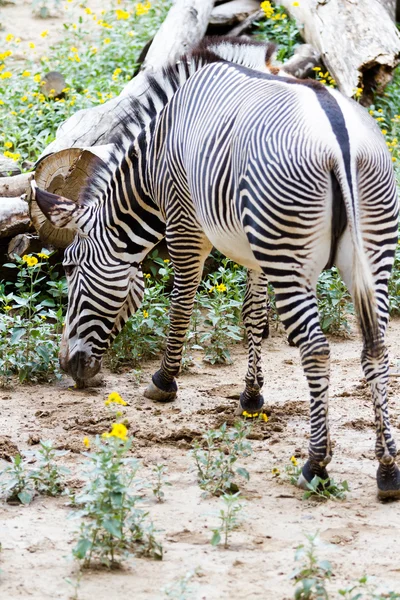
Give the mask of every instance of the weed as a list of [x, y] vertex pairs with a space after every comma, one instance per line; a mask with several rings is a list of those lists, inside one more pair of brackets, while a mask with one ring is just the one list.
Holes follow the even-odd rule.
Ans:
[[211, 429], [202, 435], [202, 443], [195, 441], [191, 453], [196, 465], [199, 487], [213, 495], [220, 495], [229, 492], [234, 493], [238, 491], [238, 487], [234, 480], [235, 474], [249, 480], [249, 474], [245, 468], [234, 468], [239, 458], [249, 456], [251, 452], [251, 446], [247, 439], [251, 427], [241, 420], [235, 424], [233, 429], [229, 430], [225, 422], [219, 429]]
[[164, 588], [162, 591], [166, 599], [173, 600], [189, 600], [192, 595], [193, 590], [190, 585], [194, 577], [198, 573], [198, 569], [188, 572], [183, 576], [177, 579], [172, 583]]
[[65, 487], [65, 474], [69, 473], [68, 469], [58, 466], [55, 459], [64, 456], [69, 453], [68, 451], [55, 449], [52, 441], [39, 441], [40, 448], [32, 453], [35, 457], [37, 461], [37, 468], [30, 473], [30, 477], [33, 482], [36, 489], [40, 494], [51, 496], [56, 496], [61, 494]]
[[[126, 457], [132, 443], [123, 424], [115, 423], [110, 433], [103, 434], [102, 438], [96, 437], [94, 444], [94, 451], [85, 454], [90, 468], [86, 475], [86, 484], [82, 492], [75, 496], [75, 503], [81, 508], [75, 513], [75, 517], [83, 518], [79, 532], [78, 540], [73, 552], [74, 557], [83, 561], [83, 567], [89, 567], [93, 560], [110, 567], [118, 565], [124, 557], [133, 554], [147, 556], [156, 559], [162, 559], [162, 547], [156, 539], [153, 524], [147, 522], [148, 513], [137, 506], [140, 501], [141, 481], [135, 477], [140, 466], [137, 460]], [[131, 492], [132, 487], [136, 493]]]
[[295, 20], [288, 17], [283, 6], [272, 6], [271, 2], [262, 2], [261, 5], [265, 14], [265, 19], [261, 20], [254, 24], [254, 32], [256, 39], [272, 41], [276, 43], [278, 47], [277, 60], [282, 61], [287, 60], [293, 53], [297, 45], [301, 44], [302, 40]]
[[334, 500], [344, 500], [349, 489], [347, 481], [344, 481], [337, 483], [331, 478], [323, 480], [315, 475], [311, 482], [307, 482], [307, 490], [304, 492], [303, 499], [316, 498], [323, 500], [333, 499]]
[[18, 501], [24, 504], [29, 504], [32, 500], [35, 494], [33, 483], [30, 477], [30, 473], [27, 469], [27, 461], [22, 458], [18, 453], [16, 456], [11, 458], [11, 465], [0, 472], [0, 477], [7, 474], [8, 478], [7, 481], [1, 484], [1, 492], [5, 495], [8, 502], [13, 502]]
[[163, 464], [158, 464], [154, 467], [153, 472], [155, 475], [155, 480], [153, 484], [153, 488], [152, 491], [158, 502], [163, 502], [165, 494], [163, 490], [163, 486], [171, 486], [171, 483], [165, 479], [168, 471], [168, 467]]
[[[60, 377], [58, 362], [58, 349], [63, 318], [63, 300], [66, 294], [65, 279], [56, 281], [51, 278], [59, 276], [48, 264], [49, 252], [44, 249], [39, 253], [15, 257], [15, 263], [6, 263], [4, 267], [17, 270], [17, 280], [14, 286], [17, 292], [7, 293], [7, 288], [12, 284], [2, 284], [0, 291], [0, 300], [4, 313], [0, 322], [0, 379], [4, 385], [8, 383], [13, 375], [18, 375], [20, 382], [48, 380], [55, 376]], [[51, 281], [45, 281], [49, 277]]]
[[338, 590], [338, 594], [346, 600], [396, 600], [400, 599], [400, 594], [393, 592], [393, 591], [382, 594], [377, 591], [376, 585], [370, 582], [367, 575], [363, 575], [357, 582], [352, 584], [347, 588]]
[[76, 577], [73, 579], [69, 577], [64, 579], [73, 589], [73, 594], [70, 598], [70, 600], [79, 600], [79, 591], [83, 574], [81, 569], [78, 569], [77, 574], [76, 572]]
[[[286, 465], [284, 469], [284, 474], [289, 480], [292, 485], [297, 485], [298, 480], [302, 472], [302, 468], [299, 464], [295, 456], [292, 456], [290, 460], [290, 464]], [[277, 469], [273, 469], [273, 476], [279, 476], [281, 472]]]
[[332, 269], [325, 271], [320, 275], [317, 286], [318, 304], [321, 327], [323, 332], [337, 335], [349, 333], [350, 329], [346, 314], [354, 314], [354, 310], [350, 295], [338, 272], [337, 268], [333, 267]]
[[328, 600], [329, 598], [325, 583], [330, 579], [332, 572], [331, 564], [327, 561], [321, 561], [317, 558], [316, 549], [318, 542], [317, 534], [311, 535], [306, 533], [307, 543], [302, 544], [296, 549], [295, 560], [301, 562], [298, 569], [294, 572], [293, 577], [296, 582], [296, 587], [294, 595], [295, 600]]
[[239, 524], [239, 514], [244, 506], [244, 505], [239, 502], [240, 491], [234, 494], [225, 494], [222, 496], [223, 506], [218, 513], [218, 517], [220, 521], [219, 527], [213, 529], [213, 535], [211, 540], [211, 544], [216, 547], [223, 539], [224, 547], [228, 549], [229, 535]]

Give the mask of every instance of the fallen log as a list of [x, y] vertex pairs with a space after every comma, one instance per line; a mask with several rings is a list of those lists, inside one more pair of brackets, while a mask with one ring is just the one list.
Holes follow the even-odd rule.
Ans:
[[362, 89], [362, 104], [371, 103], [375, 90], [379, 94], [391, 78], [393, 70], [400, 62], [400, 35], [388, 12], [382, 6], [378, 0], [364, 0], [360, 2], [352, 0], [302, 0], [298, 3], [291, 0], [281, 0], [281, 3], [296, 21], [306, 42], [312, 45], [321, 55], [323, 61], [336, 81], [341, 92], [351, 98], [358, 88]]
[[34, 172], [30, 172], [32, 173], [27, 173], [15, 175], [10, 177], [2, 177], [0, 180], [0, 197], [18, 197], [25, 193], [30, 181], [34, 177]]
[[0, 200], [0, 239], [10, 237], [28, 231], [31, 226], [28, 207], [28, 203], [20, 197], [11, 197], [7, 198], [3, 196]]
[[258, 0], [231, 0], [219, 5], [212, 10], [209, 22], [209, 26], [224, 26], [233, 25], [242, 21], [249, 17], [252, 14], [259, 12], [260, 4]]

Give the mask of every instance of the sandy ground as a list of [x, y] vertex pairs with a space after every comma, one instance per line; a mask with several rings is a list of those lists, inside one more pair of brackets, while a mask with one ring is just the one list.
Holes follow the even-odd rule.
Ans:
[[[293, 573], [295, 548], [304, 541], [304, 533], [319, 532], [323, 543], [319, 550], [320, 557], [332, 561], [334, 576], [329, 586], [333, 592], [366, 573], [374, 577], [382, 589], [400, 591], [400, 568], [396, 551], [400, 538], [400, 503], [381, 504], [376, 498], [373, 416], [369, 393], [363, 381], [359, 362], [360, 342], [357, 338], [344, 341], [332, 340], [331, 424], [335, 447], [330, 472], [337, 481], [347, 479], [352, 490], [345, 501], [321, 503], [302, 500], [302, 491], [272, 477], [272, 467], [284, 468], [293, 453], [304, 461], [308, 434], [308, 393], [296, 349], [288, 346], [283, 335], [276, 334], [264, 342], [265, 394], [269, 423], [256, 425], [252, 439], [253, 455], [241, 462], [252, 474], [242, 491], [247, 504], [245, 522], [233, 533], [230, 549], [214, 548], [209, 543], [219, 499], [202, 499], [189, 453], [190, 441], [208, 428], [231, 422], [246, 367], [246, 349], [239, 345], [233, 349], [234, 365], [212, 367], [200, 361], [179, 379], [179, 398], [173, 404], [157, 405], [144, 398], [142, 393], [158, 362], [144, 364], [141, 384], [129, 373], [115, 375], [105, 372], [103, 387], [79, 391], [67, 390], [72, 381], [67, 378], [52, 386], [21, 387], [0, 393], [2, 432], [23, 451], [37, 437], [54, 439], [58, 447], [72, 450], [65, 461], [75, 477], [79, 472], [83, 437], [107, 430], [109, 419], [102, 403], [109, 392], [118, 390], [129, 403], [126, 412], [134, 438], [133, 454], [142, 461], [141, 475], [147, 478], [153, 465], [161, 461], [168, 465], [172, 486], [165, 489], [166, 501], [159, 505], [148, 495], [147, 506], [160, 534], [165, 553], [164, 561], [156, 563], [146, 559], [131, 559], [122, 572], [85, 571], [77, 596], [81, 600], [163, 599], [162, 588], [193, 569], [199, 568], [191, 598], [208, 600], [251, 599], [285, 600], [293, 597]], [[0, 558], [0, 599], [29, 598], [41, 600], [72, 597], [70, 586], [64, 580], [76, 571], [71, 555], [75, 522], [67, 519], [70, 510], [63, 499], [38, 498], [28, 507], [0, 505], [0, 537], [3, 549]], [[394, 429], [400, 428], [400, 379], [391, 376], [390, 407]], [[398, 367], [400, 322], [393, 322], [389, 330], [392, 369]]]

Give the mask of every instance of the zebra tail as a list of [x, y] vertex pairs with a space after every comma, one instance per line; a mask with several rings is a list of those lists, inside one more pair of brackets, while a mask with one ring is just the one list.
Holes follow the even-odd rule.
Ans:
[[365, 349], [371, 357], [378, 357], [382, 350], [383, 342], [379, 327], [377, 303], [372, 272], [364, 248], [359, 219], [358, 202], [358, 191], [356, 186], [348, 175], [350, 169], [346, 171], [344, 163], [342, 168], [338, 165], [334, 172], [339, 184], [340, 189], [345, 207], [349, 230], [353, 248], [352, 282], [353, 286], [353, 299], [364, 341]]

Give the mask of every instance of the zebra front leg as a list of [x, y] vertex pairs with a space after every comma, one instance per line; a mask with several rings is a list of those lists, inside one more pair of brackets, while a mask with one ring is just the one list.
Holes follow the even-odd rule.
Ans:
[[249, 413], [258, 413], [264, 404], [264, 400], [261, 391], [264, 381], [261, 363], [261, 345], [268, 323], [268, 313], [269, 303], [267, 294], [268, 286], [268, 280], [265, 274], [249, 270], [247, 276], [247, 282], [245, 296], [242, 310], [242, 314], [248, 340], [248, 370], [245, 379], [245, 389], [241, 394], [238, 408], [235, 414], [240, 415], [245, 411]]
[[167, 240], [168, 248], [174, 268], [174, 281], [171, 304], [169, 315], [170, 319], [170, 325], [165, 353], [163, 357], [160, 369], [153, 375], [152, 381], [144, 393], [145, 397], [160, 402], [168, 402], [175, 399], [178, 388], [175, 378], [180, 371], [184, 341], [189, 326], [196, 293], [203, 271], [204, 262], [213, 247], [202, 234], [194, 230], [183, 236], [181, 230], [177, 236], [167, 231]]
[[328, 479], [326, 465], [331, 461], [332, 453], [329, 430], [328, 411], [330, 367], [330, 352], [328, 343], [320, 327], [315, 292], [311, 289], [291, 289], [290, 293], [281, 291], [278, 284], [276, 290], [277, 309], [284, 324], [289, 337], [299, 349], [304, 373], [308, 382], [310, 393], [310, 430], [309, 457], [302, 470], [298, 485], [304, 488], [316, 475], [324, 480]]

